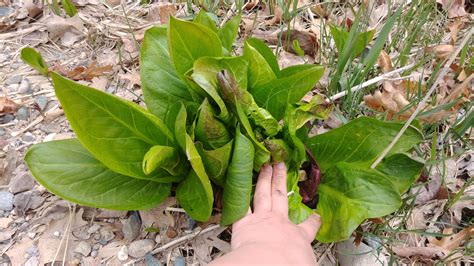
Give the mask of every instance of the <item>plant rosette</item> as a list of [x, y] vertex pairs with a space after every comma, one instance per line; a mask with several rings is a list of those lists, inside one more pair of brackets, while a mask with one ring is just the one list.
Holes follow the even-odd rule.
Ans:
[[319, 65], [306, 64], [280, 69], [273, 53], [261, 40], [250, 38], [245, 41], [242, 55], [232, 55], [232, 45], [238, 33], [240, 17], [233, 17], [219, 30], [206, 12], [200, 12], [192, 22], [171, 18], [167, 27], [153, 27], [145, 32], [140, 59], [142, 88], [147, 109], [136, 104], [98, 90], [82, 85], [49, 71], [42, 57], [30, 48], [21, 53], [23, 60], [46, 75], [50, 75], [58, 98], [77, 138], [54, 141], [33, 145], [26, 154], [25, 160], [36, 179], [51, 192], [63, 198], [83, 205], [116, 210], [131, 210], [152, 208], [172, 194], [191, 217], [199, 221], [207, 221], [212, 213], [217, 190], [222, 190], [222, 225], [229, 225], [243, 217], [249, 208], [253, 188], [258, 171], [264, 164], [284, 161], [288, 167], [289, 217], [295, 223], [303, 222], [314, 211], [322, 216], [322, 226], [316, 238], [324, 243], [345, 240], [365, 219], [380, 217], [396, 211], [402, 204], [401, 196], [419, 176], [423, 163], [409, 155], [409, 151], [422, 140], [423, 136], [417, 128], [410, 127], [385, 159], [374, 170], [369, 167], [402, 127], [400, 123], [383, 122], [369, 117], [360, 117], [338, 128], [314, 137], [308, 137], [308, 124], [317, 119], [324, 119], [331, 111], [320, 96], [315, 96], [308, 103], [300, 100], [315, 86], [325, 69]]

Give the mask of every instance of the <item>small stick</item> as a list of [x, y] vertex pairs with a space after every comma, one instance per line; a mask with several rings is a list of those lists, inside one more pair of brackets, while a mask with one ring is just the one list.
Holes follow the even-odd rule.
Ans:
[[449, 68], [454, 61], [456, 57], [460, 52], [466, 44], [471, 37], [474, 32], [474, 28], [472, 28], [467, 34], [461, 43], [456, 50], [451, 56], [444, 66], [438, 77], [432, 85], [430, 89], [426, 94], [413, 113], [399, 132], [394, 138], [391, 142], [374, 162], [371, 166], [371, 169], [374, 169], [390, 151], [398, 141], [406, 130], [411, 124], [415, 118], [422, 109], [423, 105], [427, 102], [431, 95], [437, 87], [441, 80], [446, 75]]
[[343, 91], [329, 97], [329, 99], [326, 99], [326, 103], [329, 103], [347, 95], [348, 91], [355, 92], [376, 83], [387, 79], [393, 75], [407, 70], [413, 67], [414, 65], [415, 64], [410, 64], [408, 65], [384, 74], [382, 75], [369, 80], [353, 87], [348, 90]]
[[179, 244], [197, 236], [200, 234], [203, 234], [214, 230], [222, 226], [218, 225], [213, 225], [200, 231], [189, 234], [170, 242], [158, 248], [154, 249], [151, 253], [153, 255], [161, 252], [171, 247]]

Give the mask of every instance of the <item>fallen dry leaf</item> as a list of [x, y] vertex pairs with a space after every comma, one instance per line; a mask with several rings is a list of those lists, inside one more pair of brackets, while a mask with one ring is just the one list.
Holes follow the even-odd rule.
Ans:
[[98, 66], [96, 61], [94, 61], [87, 67], [83, 66], [79, 66], [71, 70], [66, 70], [62, 65], [57, 64], [53, 66], [54, 71], [58, 71], [60, 74], [76, 81], [81, 80], [91, 81], [94, 77], [98, 77], [104, 75], [104, 74], [113, 70], [113, 66], [111, 65]]
[[119, 78], [128, 81], [128, 89], [133, 89], [134, 85], [141, 86], [141, 82], [140, 73], [135, 70], [130, 71], [132, 72], [121, 74], [119, 74]]
[[454, 50], [454, 46], [449, 44], [440, 44], [442, 45], [431, 46], [433, 47], [428, 47], [424, 50], [428, 53], [433, 53], [437, 58], [442, 59], [448, 57]]
[[430, 243], [448, 251], [452, 251], [463, 243], [463, 241], [470, 239], [470, 237], [474, 235], [474, 227], [468, 227], [455, 234], [453, 234], [453, 228], [447, 228], [443, 230], [443, 234], [450, 234], [450, 236], [448, 236], [444, 237], [439, 240], [434, 237], [429, 237], [429, 241]]
[[51, 14], [49, 18], [45, 22], [49, 33], [50, 39], [55, 40], [59, 39], [62, 45], [66, 46], [70, 46], [84, 37], [83, 31], [84, 27], [83, 21], [81, 20], [79, 16], [69, 17], [65, 18]]
[[448, 253], [443, 249], [439, 247], [401, 247], [393, 246], [392, 249], [395, 255], [402, 257], [408, 257], [421, 256], [421, 257], [433, 260], [438, 260], [444, 258]]
[[20, 106], [12, 100], [6, 97], [0, 97], [0, 115], [3, 115], [9, 113], [13, 113], [17, 111]]
[[462, 17], [468, 14], [465, 10], [464, 5], [465, 7], [465, 0], [437, 0], [436, 2], [442, 5], [442, 6], [445, 11], [446, 9], [448, 14], [448, 18]]
[[[406, 80], [401, 81], [385, 80], [381, 90], [377, 90], [371, 95], [366, 95], [363, 97], [365, 104], [370, 108], [382, 112], [387, 112], [388, 119], [407, 120], [415, 110], [415, 106], [407, 108], [410, 104], [409, 95], [415, 95], [419, 89], [426, 91], [425, 87], [417, 82]], [[460, 98], [460, 101], [449, 109], [441, 110], [432, 114], [420, 117], [420, 120], [426, 123], [432, 123], [444, 118], [454, 116], [463, 103], [471, 100], [471, 92], [469, 86], [472, 77], [467, 78], [453, 90], [448, 89], [448, 83], [455, 83], [451, 76], [447, 75], [444, 82], [445, 86], [439, 86], [439, 92], [434, 103], [430, 104], [425, 103], [422, 107], [422, 113], [431, 110], [437, 106], [449, 103]], [[393, 68], [390, 57], [386, 53], [382, 52], [378, 58], [378, 62], [384, 73], [388, 72]]]
[[456, 18], [448, 24], [448, 28], [450, 32], [451, 40], [451, 44], [455, 44], [457, 40], [457, 35], [460, 29], [463, 27], [464, 23], [462, 19], [463, 18]]
[[165, 3], [161, 2], [159, 3], [153, 4], [150, 9], [148, 15], [148, 20], [153, 21], [158, 21], [162, 24], [167, 24], [170, 16], [175, 16], [177, 12], [177, 4], [171, 3]]
[[273, 11], [274, 9], [274, 14], [272, 18], [268, 20], [265, 21], [265, 24], [268, 25], [268, 26], [277, 24], [281, 22], [282, 21], [283, 13], [282, 8], [276, 5], [275, 4]]
[[297, 41], [300, 47], [304, 52], [305, 55], [314, 56], [317, 50], [318, 42], [315, 34], [307, 31], [302, 31], [291, 29], [289, 35], [286, 30], [282, 32], [283, 47], [287, 51], [292, 53], [297, 54], [294, 48], [294, 41]]

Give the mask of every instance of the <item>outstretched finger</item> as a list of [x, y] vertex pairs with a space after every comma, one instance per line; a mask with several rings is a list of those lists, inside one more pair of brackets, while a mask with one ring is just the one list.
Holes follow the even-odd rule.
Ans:
[[286, 182], [287, 176], [287, 172], [285, 164], [282, 161], [274, 166], [273, 170], [272, 185], [271, 194], [272, 192], [272, 211], [279, 213], [286, 217], [288, 216], [288, 205], [287, 186]]
[[262, 166], [262, 168], [257, 181], [254, 198], [253, 203], [254, 208], [254, 212], [262, 212], [271, 210], [271, 193], [272, 167], [268, 165]]
[[297, 225], [304, 231], [304, 232], [307, 237], [308, 241], [308, 242], [312, 242], [314, 239], [321, 225], [321, 221], [320, 216], [316, 214], [312, 214], [303, 222]]

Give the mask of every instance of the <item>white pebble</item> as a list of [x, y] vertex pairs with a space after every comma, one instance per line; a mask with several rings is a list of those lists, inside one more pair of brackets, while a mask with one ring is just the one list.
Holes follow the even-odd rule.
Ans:
[[124, 261], [128, 259], [128, 250], [127, 246], [123, 245], [125, 246], [122, 246], [117, 255], [117, 257], [120, 261]]
[[30, 239], [33, 239], [34, 238], [36, 234], [34, 232], [30, 232], [27, 234]]
[[61, 235], [59, 231], [55, 231], [53, 234], [53, 236], [57, 237], [57, 238], [61, 236], [59, 235]]

